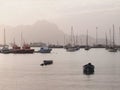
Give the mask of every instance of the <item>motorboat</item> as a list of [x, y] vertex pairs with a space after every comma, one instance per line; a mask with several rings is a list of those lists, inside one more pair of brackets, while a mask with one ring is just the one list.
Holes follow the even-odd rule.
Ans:
[[41, 47], [39, 51], [37, 52], [44, 53], [51, 53], [52, 49], [48, 47]]

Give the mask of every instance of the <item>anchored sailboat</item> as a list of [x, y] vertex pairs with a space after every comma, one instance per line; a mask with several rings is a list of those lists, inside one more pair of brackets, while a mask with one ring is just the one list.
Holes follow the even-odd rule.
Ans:
[[6, 36], [5, 27], [4, 30], [4, 44], [2, 50], [1, 48], [1, 53], [2, 53], [6, 54], [11, 53], [11, 52], [8, 45], [6, 43]]
[[81, 48], [79, 46], [75, 44], [75, 40], [73, 31], [73, 27], [71, 27], [71, 41], [69, 45], [65, 47], [66, 51], [71, 52], [73, 52], [79, 50]]
[[114, 23], [113, 25], [113, 42], [111, 46], [109, 47], [108, 51], [111, 52], [117, 52], [117, 47], [116, 49], [115, 44], [114, 33], [115, 33], [114, 28]]

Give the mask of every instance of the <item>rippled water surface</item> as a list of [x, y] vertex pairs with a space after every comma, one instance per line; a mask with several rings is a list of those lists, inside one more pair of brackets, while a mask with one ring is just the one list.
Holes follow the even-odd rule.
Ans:
[[[0, 54], [0, 90], [120, 90], [120, 52], [115, 53], [109, 52], [103, 49], [92, 49], [88, 51], [86, 51], [82, 49], [76, 52], [67, 52], [63, 49], [53, 49], [51, 53], [52, 54], [42, 54], [38, 53], [30, 54]], [[82, 66], [89, 62], [90, 62], [95, 65], [95, 73], [94, 75], [90, 75], [88, 76], [83, 74], [82, 70]], [[52, 65], [44, 66], [40, 66], [43, 60], [53, 60], [54, 63]]]

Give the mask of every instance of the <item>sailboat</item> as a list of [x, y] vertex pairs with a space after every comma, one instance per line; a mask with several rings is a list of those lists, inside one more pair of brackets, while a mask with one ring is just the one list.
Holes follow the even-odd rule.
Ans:
[[85, 50], [89, 50], [90, 48], [90, 46], [88, 44], [88, 31], [87, 29], [86, 41], [86, 43]]
[[71, 27], [71, 43], [69, 44], [65, 47], [66, 51], [71, 52], [73, 52], [79, 50], [81, 48], [77, 45], [75, 45], [75, 39], [73, 33], [73, 27]]
[[114, 24], [113, 26], [113, 45], [110, 46], [108, 50], [110, 52], [117, 52], [117, 48], [115, 46], [114, 33]]
[[4, 29], [4, 43], [3, 47], [0, 51], [2, 53], [6, 54], [11, 53], [11, 52], [8, 45], [6, 43], [6, 38], [5, 27]]

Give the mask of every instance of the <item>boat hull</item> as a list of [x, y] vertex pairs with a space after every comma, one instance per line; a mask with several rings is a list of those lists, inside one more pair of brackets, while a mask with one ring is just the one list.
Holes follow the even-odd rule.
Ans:
[[17, 50], [12, 50], [12, 53], [17, 54], [25, 54], [34, 53], [34, 49], [17, 49], [19, 50], [15, 49]]
[[83, 68], [83, 73], [87, 75], [94, 74], [94, 65], [92, 65], [86, 64], [88, 65], [84, 65]]
[[51, 53], [52, 49], [50, 48], [42, 48], [37, 52], [42, 53]]
[[40, 65], [42, 66], [46, 65], [50, 65], [54, 63], [53, 62], [52, 60], [44, 60], [42, 64]]
[[80, 49], [79, 47], [70, 47], [65, 49], [67, 50], [65, 51], [72, 52], [76, 51]]

